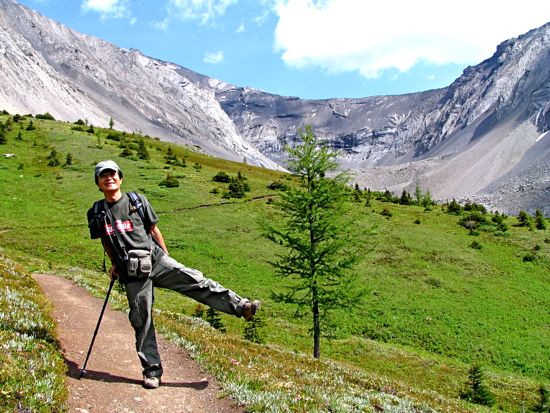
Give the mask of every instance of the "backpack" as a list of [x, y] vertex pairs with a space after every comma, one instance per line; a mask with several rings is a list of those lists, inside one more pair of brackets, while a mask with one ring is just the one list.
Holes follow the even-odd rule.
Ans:
[[149, 233], [150, 227], [151, 227], [151, 223], [149, 221], [145, 216], [143, 205], [137, 193], [132, 191], [127, 193], [130, 199], [132, 206], [132, 207], [136, 209], [140, 218], [144, 225], [147, 233]]
[[[132, 191], [127, 193], [131, 203], [131, 211], [137, 211], [138, 215], [143, 223], [148, 234], [151, 226], [150, 222], [145, 216], [143, 204], [137, 193]], [[94, 219], [103, 219], [103, 215], [105, 212], [103, 205], [103, 200], [95, 202], [93, 206], [93, 213]]]
[[[148, 234], [151, 226], [151, 222], [145, 216], [143, 204], [140, 199], [136, 192], [131, 191], [127, 193], [130, 200], [131, 206], [131, 212], [136, 211], [144, 225], [145, 229]], [[104, 200], [99, 200], [94, 203], [93, 208], [93, 214], [94, 218], [99, 228], [99, 222], [104, 219], [105, 213], [104, 204]], [[103, 261], [103, 271], [106, 271], [105, 252], [104, 250]], [[155, 242], [154, 238], [152, 238]]]

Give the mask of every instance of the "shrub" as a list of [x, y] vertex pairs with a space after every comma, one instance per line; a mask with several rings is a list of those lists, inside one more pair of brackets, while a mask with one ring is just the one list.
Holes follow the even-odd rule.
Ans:
[[125, 147], [120, 154], [121, 157], [131, 157], [133, 155], [133, 151], [130, 148], [126, 147]]
[[235, 198], [242, 198], [245, 196], [245, 192], [249, 191], [250, 189], [248, 185], [241, 180], [232, 177], [228, 187], [229, 192], [228, 192], [230, 197]]
[[483, 214], [486, 214], [487, 212], [486, 208], [483, 205], [475, 203], [472, 203], [469, 201], [464, 205], [463, 210], [469, 212], [479, 212]]
[[35, 115], [35, 118], [38, 119], [55, 120], [55, 118], [48, 112], [47, 112], [43, 114], [39, 114]]
[[482, 248], [482, 244], [475, 240], [470, 244], [470, 248], [481, 250]]
[[225, 183], [229, 183], [230, 181], [230, 177], [226, 172], [222, 171], [219, 172], [211, 179], [215, 182]]
[[83, 126], [87, 124], [81, 119], [79, 119], [75, 122], [74, 123], [75, 125], [79, 125]]
[[36, 129], [36, 128], [32, 120], [30, 120], [30, 122], [26, 129], [27, 131], [31, 131]]
[[389, 207], [388, 209], [387, 207], [383, 209], [380, 213], [383, 217], [384, 216], [388, 218], [392, 217], [392, 213], [389, 209]]
[[274, 181], [267, 185], [267, 188], [273, 190], [280, 190], [285, 191], [288, 187], [284, 182], [280, 181]]
[[486, 217], [482, 213], [475, 211], [477, 212], [472, 212], [466, 216], [462, 217], [459, 221], [459, 224], [465, 228], [470, 230], [471, 233], [482, 226], [488, 224]]
[[509, 229], [507, 225], [504, 221], [507, 217], [505, 215], [501, 215], [497, 211], [494, 216], [490, 220], [496, 225], [497, 231], [501, 232], [505, 232]]
[[458, 202], [454, 199], [448, 204], [447, 208], [447, 212], [449, 213], [456, 214], [460, 214], [462, 210], [462, 208]]
[[115, 131], [110, 131], [107, 135], [107, 139], [112, 140], [119, 142], [122, 140], [121, 134]]
[[170, 173], [168, 173], [165, 179], [159, 183], [159, 186], [163, 186], [168, 188], [179, 187], [179, 182], [177, 178], [173, 175]]

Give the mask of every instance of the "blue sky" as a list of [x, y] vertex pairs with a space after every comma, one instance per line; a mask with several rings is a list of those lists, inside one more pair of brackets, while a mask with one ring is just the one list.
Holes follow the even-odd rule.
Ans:
[[200, 73], [239, 86], [250, 86], [270, 93], [312, 99], [361, 97], [408, 93], [447, 86], [460, 75], [465, 67], [479, 63], [492, 55], [500, 42], [519, 35], [550, 21], [550, 0], [524, 0], [520, 2], [508, 0], [363, 0], [16, 0], [77, 31], [96, 36], [125, 48], [134, 48], [151, 57], [176, 63]]

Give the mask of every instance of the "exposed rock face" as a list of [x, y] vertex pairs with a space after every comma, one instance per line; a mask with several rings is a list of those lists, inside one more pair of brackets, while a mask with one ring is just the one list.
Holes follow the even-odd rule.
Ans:
[[495, 55], [476, 66], [466, 68], [461, 76], [447, 88], [397, 96], [381, 96], [358, 99], [305, 100], [274, 95], [253, 89], [235, 86], [199, 74], [177, 65], [147, 57], [136, 50], [125, 50], [96, 38], [77, 33], [10, 0], [0, 0], [0, 107], [15, 113], [51, 113], [58, 119], [73, 121], [84, 117], [92, 124], [106, 126], [112, 116], [117, 128], [141, 132], [168, 140], [200, 146], [206, 153], [272, 168], [286, 163], [285, 147], [299, 142], [298, 129], [311, 124], [316, 135], [340, 152], [341, 168], [352, 169], [360, 186], [382, 190], [386, 188], [398, 193], [404, 189], [414, 191], [416, 184], [439, 200], [468, 198], [509, 213], [540, 208], [550, 215], [550, 173], [548, 169], [550, 148], [550, 98], [550, 24], [498, 45]]
[[538, 139], [550, 127], [550, 23], [519, 37], [502, 43], [491, 58], [474, 67], [468, 67], [458, 79], [447, 88], [399, 96], [384, 96], [361, 99], [332, 99], [321, 101], [310, 101], [271, 95], [256, 90], [220, 84], [216, 87], [217, 99], [233, 121], [241, 135], [273, 160], [284, 163], [283, 146], [296, 144], [296, 129], [311, 124], [316, 134], [342, 153], [340, 160], [342, 167], [355, 170], [357, 183], [373, 189], [412, 190], [418, 184], [439, 199], [466, 198], [485, 202], [488, 206], [514, 213], [520, 206], [531, 211], [538, 207], [550, 214], [549, 198], [550, 176], [548, 172], [550, 138]]
[[197, 86], [186, 77], [179, 66], [147, 57], [136, 50], [125, 50], [96, 38], [78, 33], [10, 0], [0, 0], [0, 104], [9, 111], [24, 113], [39, 113], [50, 112], [56, 119], [69, 120], [85, 119], [97, 126], [106, 126], [112, 116], [117, 128], [144, 133], [164, 139], [199, 146], [206, 152], [222, 157], [275, 169], [280, 167], [265, 157], [237, 133], [233, 124], [217, 102], [211, 90]]

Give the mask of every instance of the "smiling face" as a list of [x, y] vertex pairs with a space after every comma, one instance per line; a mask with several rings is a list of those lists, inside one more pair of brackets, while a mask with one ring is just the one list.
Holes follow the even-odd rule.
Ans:
[[108, 194], [111, 197], [116, 193], [120, 191], [120, 188], [122, 183], [122, 179], [119, 175], [117, 171], [111, 170], [104, 170], [98, 177], [98, 184], [99, 190], [107, 196]]

